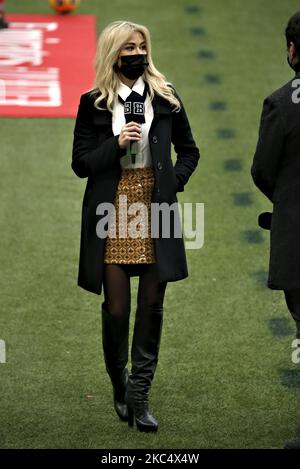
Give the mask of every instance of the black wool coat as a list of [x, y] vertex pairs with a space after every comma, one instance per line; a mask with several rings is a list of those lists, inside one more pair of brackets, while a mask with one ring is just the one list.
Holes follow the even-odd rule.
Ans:
[[[81, 178], [87, 178], [87, 183], [83, 199], [81, 227], [80, 257], [79, 262], [78, 285], [84, 289], [99, 295], [101, 294], [103, 281], [104, 253], [106, 238], [97, 237], [96, 226], [101, 218], [96, 212], [97, 205], [104, 202], [113, 203], [121, 173], [120, 158], [125, 155], [125, 150], [120, 148], [118, 142], [119, 135], [114, 136], [112, 129], [112, 115], [103, 102], [99, 104], [104, 110], [99, 110], [94, 107], [96, 97], [87, 92], [81, 96], [75, 125], [71, 166], [76, 175]], [[183, 191], [186, 184], [197, 165], [200, 155], [192, 134], [188, 118], [181, 100], [174, 89], [182, 107], [179, 113], [174, 112], [169, 102], [156, 94], [152, 102], [154, 112], [154, 116], [149, 133], [149, 144], [154, 168], [155, 180], [152, 196], [152, 202], [171, 204], [178, 201], [175, 193]], [[176, 281], [188, 277], [188, 272], [183, 238], [172, 236], [168, 238], [161, 236], [153, 239], [160, 281]], [[173, 143], [177, 158], [174, 166], [171, 157], [171, 143]]]
[[273, 204], [273, 212], [270, 231], [270, 254], [268, 288], [279, 290], [300, 289], [300, 71], [295, 77], [264, 100], [261, 118], [258, 142], [251, 169], [251, 173], [254, 181], [257, 186]]

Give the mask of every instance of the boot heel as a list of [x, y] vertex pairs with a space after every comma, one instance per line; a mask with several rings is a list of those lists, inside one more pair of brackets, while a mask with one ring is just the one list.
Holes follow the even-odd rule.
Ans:
[[133, 427], [134, 425], [134, 413], [133, 408], [132, 408], [128, 406], [128, 426]]

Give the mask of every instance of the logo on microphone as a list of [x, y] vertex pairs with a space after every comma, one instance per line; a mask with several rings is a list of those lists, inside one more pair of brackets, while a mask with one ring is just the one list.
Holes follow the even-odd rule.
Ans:
[[144, 115], [144, 103], [138, 102], [125, 102], [124, 105], [124, 114], [143, 115]]
[[143, 115], [144, 113], [144, 103], [138, 102], [134, 102], [133, 105], [133, 114], [138, 115]]

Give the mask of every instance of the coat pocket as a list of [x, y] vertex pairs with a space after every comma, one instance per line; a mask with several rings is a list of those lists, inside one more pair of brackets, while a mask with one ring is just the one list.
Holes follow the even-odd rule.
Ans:
[[171, 169], [171, 171], [173, 190], [175, 193], [179, 190], [178, 189], [179, 182], [176, 176], [175, 169], [174, 171], [174, 166], [172, 166]]

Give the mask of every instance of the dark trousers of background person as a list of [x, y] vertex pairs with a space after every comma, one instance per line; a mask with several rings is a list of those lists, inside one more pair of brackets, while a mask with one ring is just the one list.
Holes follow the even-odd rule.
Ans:
[[300, 340], [300, 290], [284, 290], [285, 298], [287, 306], [296, 324], [296, 338]]
[[[163, 304], [167, 282], [159, 282], [157, 267], [155, 264], [106, 264], [104, 268], [104, 301], [102, 305], [102, 334], [104, 357], [107, 371], [111, 379], [114, 391], [115, 410], [122, 420], [127, 420], [125, 405], [125, 392], [129, 394], [136, 413], [144, 423], [142, 431], [156, 431], [157, 423], [148, 412], [148, 396], [158, 360], [163, 319]], [[131, 294], [130, 279], [132, 275], [139, 276], [137, 302], [131, 350], [131, 373], [128, 377], [127, 363], [128, 359], [128, 348], [129, 324], [131, 305]]]

